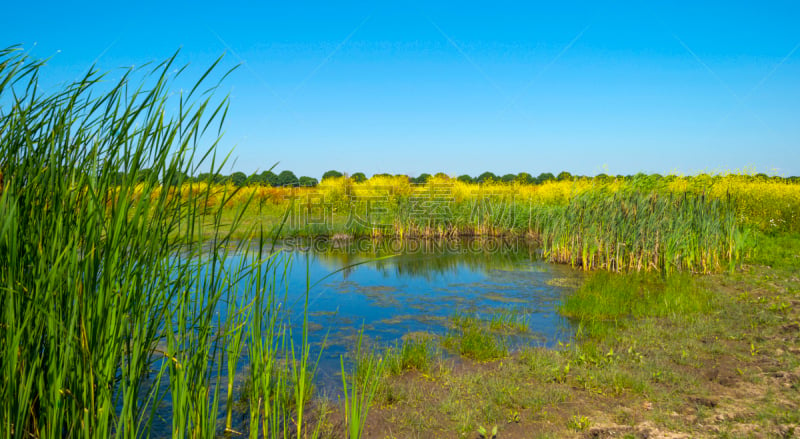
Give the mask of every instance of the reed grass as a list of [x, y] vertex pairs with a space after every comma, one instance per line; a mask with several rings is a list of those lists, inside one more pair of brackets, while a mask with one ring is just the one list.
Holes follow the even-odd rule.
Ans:
[[356, 344], [355, 360], [356, 370], [350, 374], [346, 373], [344, 359], [340, 357], [344, 403], [345, 421], [348, 439], [358, 439], [362, 437], [369, 409], [381, 383], [384, 369], [383, 359], [378, 357], [372, 352], [364, 352], [363, 347], [363, 330], [359, 332]]
[[[245, 339], [251, 365], [251, 437], [299, 434], [305, 398], [291, 405], [283, 395], [291, 388], [306, 387], [308, 344], [306, 335], [299, 344], [300, 362], [279, 360], [290, 358], [285, 335], [292, 325], [276, 299], [288, 262], [276, 256], [267, 234], [244, 220], [256, 194], [209, 185], [183, 185], [185, 176], [197, 173], [201, 165], [216, 173], [225, 162], [214, 153], [227, 109], [227, 99], [214, 99], [215, 83], [217, 60], [189, 91], [170, 98], [169, 87], [175, 80], [177, 54], [163, 63], [125, 72], [117, 82], [93, 70], [81, 79], [47, 95], [37, 85], [42, 64], [13, 47], [0, 51], [0, 289], [0, 431], [5, 438], [142, 437], [165, 433], [159, 423], [174, 437], [210, 438], [232, 428], [232, 403]], [[243, 234], [256, 240], [238, 240]], [[288, 367], [296, 379], [288, 380]], [[301, 331], [307, 335], [306, 318]]]
[[[296, 429], [296, 435], [303, 438], [304, 416], [304, 408], [310, 399], [312, 391], [312, 381], [314, 376], [322, 354], [321, 349], [318, 354], [316, 361], [311, 365], [311, 346], [308, 339], [308, 305], [310, 289], [310, 279], [307, 275], [306, 280], [305, 303], [304, 308], [301, 341], [298, 351], [299, 355], [296, 354], [294, 340], [291, 333], [291, 326], [289, 330], [291, 376], [293, 377], [292, 387], [296, 413], [294, 421]], [[307, 258], [306, 264], [310, 263]]]
[[607, 193], [600, 191], [585, 194], [573, 198], [568, 205], [552, 207], [533, 214], [533, 232], [542, 243], [545, 254], [551, 260], [589, 269], [598, 268], [613, 271], [687, 271], [707, 273], [734, 267], [748, 247], [748, 233], [738, 226], [734, 208], [722, 199], [705, 200], [702, 196], [678, 196], [632, 192]]
[[[639, 176], [623, 179], [581, 179], [549, 182], [537, 185], [496, 183], [473, 184], [440, 177], [431, 178], [425, 185], [412, 185], [407, 178], [379, 176], [357, 183], [345, 177], [325, 179], [317, 188], [278, 188], [244, 187], [233, 199], [251, 194], [257, 200], [244, 216], [244, 221], [265, 226], [286, 236], [336, 236], [405, 239], [485, 236], [528, 237], [539, 241], [547, 259], [589, 270], [598, 269], [613, 271], [684, 271], [707, 273], [733, 269], [754, 248], [753, 231], [769, 232], [800, 231], [800, 184], [789, 180], [756, 178], [745, 174], [730, 175], [682, 177]], [[285, 225], [280, 221], [288, 208], [290, 220]], [[218, 187], [217, 192], [232, 192], [232, 187]]]

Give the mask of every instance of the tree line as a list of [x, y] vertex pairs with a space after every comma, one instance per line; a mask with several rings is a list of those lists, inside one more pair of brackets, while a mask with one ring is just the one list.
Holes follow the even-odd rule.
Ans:
[[[324, 173], [319, 181], [315, 177], [303, 176], [297, 177], [291, 170], [284, 170], [277, 174], [269, 170], [248, 175], [243, 172], [235, 172], [229, 175], [206, 173], [201, 173], [194, 177], [187, 175], [172, 176], [173, 181], [161, 181], [166, 185], [174, 185], [183, 182], [208, 182], [216, 184], [232, 184], [237, 187], [250, 186], [291, 187], [314, 187], [318, 185], [320, 180], [345, 177], [356, 183], [364, 182], [369, 179], [362, 171], [348, 174], [334, 170], [330, 170]], [[430, 178], [445, 179], [453, 179], [467, 183], [500, 183], [541, 184], [551, 181], [566, 181], [590, 179], [601, 182], [615, 180], [633, 180], [657, 182], [665, 178], [675, 178], [671, 176], [663, 176], [659, 174], [609, 175], [603, 173], [593, 176], [574, 175], [564, 170], [556, 175], [548, 172], [540, 173], [537, 177], [523, 171], [517, 174], [510, 173], [501, 175], [488, 171], [476, 176], [472, 176], [465, 174], [453, 177], [441, 172], [434, 174], [422, 173], [415, 177], [404, 174], [398, 174], [376, 173], [372, 177], [404, 177], [414, 184], [425, 184]], [[787, 177], [769, 176], [762, 173], [743, 177], [758, 180], [785, 181], [795, 183], [800, 183], [800, 176]], [[152, 170], [144, 169], [137, 174], [137, 180], [144, 181], [151, 179]], [[715, 178], [706, 174], [698, 174], [695, 178]], [[124, 173], [119, 173], [119, 181], [124, 177]]]
[[[569, 181], [590, 179], [596, 181], [627, 180], [649, 181], [656, 182], [666, 178], [674, 178], [674, 176], [663, 176], [657, 173], [651, 174], [640, 173], [633, 175], [610, 175], [601, 173], [594, 176], [574, 175], [564, 170], [556, 175], [549, 172], [540, 173], [537, 177], [524, 171], [517, 174], [510, 173], [501, 175], [488, 171], [476, 176], [465, 174], [453, 177], [441, 172], [434, 174], [423, 173], [415, 177], [402, 174], [374, 174], [373, 177], [379, 176], [394, 177], [407, 177], [410, 183], [423, 184], [432, 178], [443, 179], [454, 179], [467, 183], [489, 183], [493, 182], [529, 184], [541, 184], [551, 181]], [[745, 176], [755, 180], [773, 180], [800, 183], [800, 177], [796, 176], [790, 177], [769, 176], [763, 173]], [[358, 183], [368, 179], [364, 173], [356, 172], [349, 176], [350, 180]], [[322, 179], [347, 176], [343, 173], [335, 170], [330, 170], [323, 174]], [[713, 178], [718, 177], [700, 173], [696, 178]]]

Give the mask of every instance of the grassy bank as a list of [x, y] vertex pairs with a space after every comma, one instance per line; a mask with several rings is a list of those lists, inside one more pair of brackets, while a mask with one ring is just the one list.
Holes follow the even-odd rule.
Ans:
[[[510, 352], [502, 350], [502, 333], [493, 332], [492, 319], [465, 321], [463, 315], [454, 319], [454, 332], [442, 338], [413, 338], [381, 355], [391, 366], [382, 377], [376, 408], [370, 414], [366, 437], [470, 437], [486, 437], [496, 425], [498, 438], [574, 437], [795, 437], [800, 431], [800, 302], [799, 298], [800, 234], [761, 235], [762, 249], [735, 272], [709, 276], [596, 273], [566, 298], [561, 310], [578, 324], [577, 338], [555, 350], [532, 347]], [[335, 425], [337, 416], [329, 415], [331, 437], [337, 437]], [[442, 356], [442, 348], [457, 357]]]

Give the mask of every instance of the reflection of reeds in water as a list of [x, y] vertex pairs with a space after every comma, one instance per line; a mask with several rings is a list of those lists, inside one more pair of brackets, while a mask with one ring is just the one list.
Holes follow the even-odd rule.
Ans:
[[313, 247], [315, 258], [332, 270], [346, 266], [366, 262], [380, 271], [388, 272], [401, 277], [408, 276], [430, 279], [443, 273], [453, 272], [465, 268], [475, 271], [487, 272], [494, 269], [507, 270], [518, 269], [520, 263], [538, 259], [537, 249], [532, 241], [523, 239], [482, 238], [440, 239], [414, 239], [408, 238], [403, 240], [385, 239], [381, 240], [365, 239], [354, 239], [347, 247], [319, 240], [315, 245], [304, 245], [293, 242], [292, 247], [307, 250]]

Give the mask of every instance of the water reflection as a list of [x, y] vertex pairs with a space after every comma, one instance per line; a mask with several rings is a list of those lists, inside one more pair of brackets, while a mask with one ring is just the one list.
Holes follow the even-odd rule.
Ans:
[[[286, 240], [280, 248], [287, 251], [313, 254], [321, 264], [333, 270], [371, 260], [374, 269], [387, 273], [393, 270], [396, 277], [417, 276], [431, 279], [437, 274], [456, 270], [467, 269], [473, 271], [491, 269], [513, 269], [522, 261], [532, 261], [537, 259], [539, 254], [535, 246], [523, 239], [499, 238], [487, 238], [434, 240], [428, 239], [399, 239], [395, 238], [381, 239], [354, 239], [332, 240], [325, 238]], [[345, 279], [355, 267], [343, 270]]]
[[490, 239], [436, 241], [422, 240], [395, 242], [371, 240], [301, 240], [284, 242], [280, 247], [283, 259], [292, 263], [287, 288], [287, 300], [294, 313], [293, 320], [297, 322], [305, 298], [306, 270], [312, 286], [309, 297], [310, 326], [313, 342], [326, 344], [321, 367], [336, 370], [338, 356], [349, 349], [358, 331], [363, 327], [366, 335], [374, 342], [391, 344], [410, 332], [446, 333], [450, 316], [457, 313], [474, 315], [483, 319], [511, 310], [525, 320], [530, 329], [529, 343], [550, 346], [572, 335], [569, 323], [557, 313], [556, 308], [571, 280], [580, 274], [565, 267], [545, 263], [539, 260], [536, 248], [524, 240]]
[[[448, 331], [451, 317], [456, 314], [471, 315], [486, 319], [509, 312], [526, 323], [529, 329], [527, 333], [508, 336], [507, 341], [512, 349], [519, 344], [550, 346], [573, 336], [569, 323], [557, 313], [557, 307], [564, 294], [579, 285], [581, 273], [562, 266], [542, 262], [535, 247], [523, 240], [485, 239], [429, 241], [424, 240], [397, 242], [369, 240], [348, 240], [284, 241], [277, 246], [264, 270], [266, 283], [274, 285], [282, 316], [293, 326], [294, 344], [299, 346], [304, 305], [308, 299], [309, 339], [314, 346], [310, 357], [315, 358], [324, 344], [314, 385], [322, 393], [335, 396], [341, 389], [339, 357], [353, 347], [358, 333], [362, 328], [370, 343], [386, 346], [402, 340], [405, 335], [423, 333], [443, 335]], [[238, 307], [250, 302], [254, 289], [246, 278], [234, 283], [233, 299]], [[238, 254], [225, 260], [226, 271], [235, 272], [232, 267], [246, 266], [258, 260], [255, 254]], [[240, 387], [248, 375], [248, 349], [244, 348], [239, 361], [236, 386]], [[169, 423], [167, 417], [154, 421], [153, 431], [168, 433]], [[228, 312], [223, 300], [216, 311], [223, 317]], [[169, 406], [167, 397], [158, 410], [168, 414]]]

